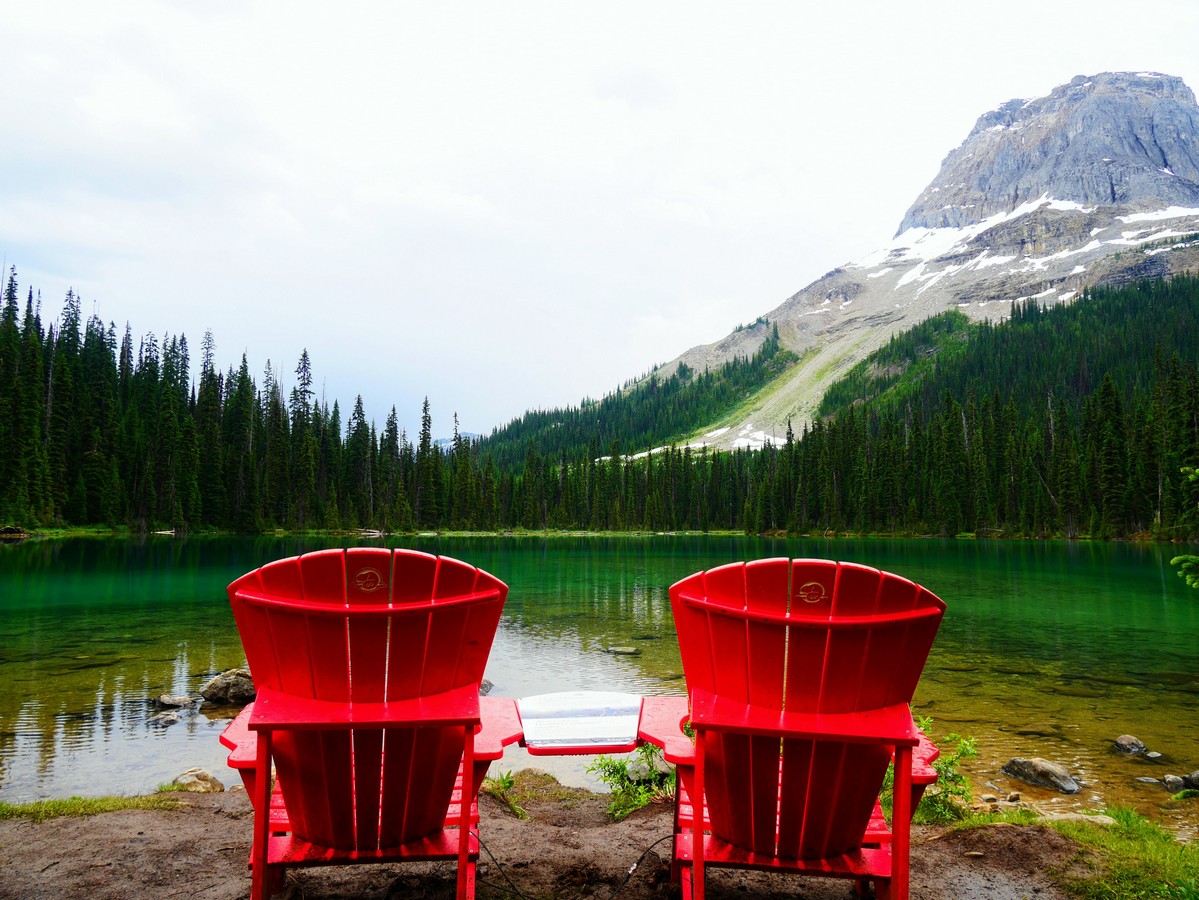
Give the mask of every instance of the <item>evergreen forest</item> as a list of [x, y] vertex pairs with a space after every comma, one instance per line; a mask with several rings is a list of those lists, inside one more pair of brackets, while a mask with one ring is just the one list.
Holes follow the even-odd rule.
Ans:
[[434, 441], [428, 401], [414, 440], [400, 428], [394, 407], [381, 428], [367, 418], [359, 397], [348, 414], [314, 397], [312, 360], [302, 351], [287, 390], [271, 366], [256, 380], [246, 361], [223, 372], [214, 368], [215, 338], [204, 334], [194, 376], [188, 339], [181, 335], [140, 335], [81, 315], [79, 297], [69, 291], [58, 319], [46, 325], [31, 287], [22, 297], [15, 268], [7, 272], [0, 322], [0, 522], [32, 528], [96, 526], [148, 530], [257, 532], [268, 529], [491, 530], [730, 530], [764, 532], [1188, 538], [1199, 536], [1196, 487], [1179, 470], [1199, 462], [1199, 280], [1189, 276], [1096, 290], [1069, 306], [1020, 305], [1004, 323], [973, 324], [954, 311], [895, 338], [831, 390], [818, 420], [763, 451], [720, 452], [678, 445], [630, 457], [622, 454], [674, 440], [732, 412], [749, 394], [767, 387], [794, 359], [766, 322], [758, 353], [710, 371], [659, 373], [579, 408], [531, 413], [480, 441], [455, 433], [446, 446]]

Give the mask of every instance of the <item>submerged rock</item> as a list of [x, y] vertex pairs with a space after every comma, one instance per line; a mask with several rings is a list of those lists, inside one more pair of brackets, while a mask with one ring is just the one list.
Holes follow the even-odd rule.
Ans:
[[1146, 752], [1147, 748], [1145, 744], [1135, 736], [1128, 734], [1124, 734], [1114, 740], [1113, 745], [1119, 752], [1132, 756], [1139, 755]]
[[1001, 768], [1002, 772], [1032, 785], [1049, 787], [1066, 794], [1073, 794], [1082, 790], [1078, 783], [1064, 766], [1044, 759], [1035, 758], [1013, 758]]
[[152, 716], [147, 720], [147, 724], [159, 727], [168, 727], [181, 721], [180, 714], [176, 711], [172, 710], [168, 710], [156, 714]]
[[180, 708], [190, 708], [195, 704], [196, 700], [190, 696], [182, 695], [172, 695], [164, 693], [155, 698], [154, 703], [157, 707], [165, 709]]
[[608, 652], [614, 655], [640, 655], [642, 651], [638, 648], [630, 646], [616, 646], [608, 648]]
[[199, 690], [204, 699], [212, 703], [239, 706], [246, 705], [255, 699], [256, 691], [249, 668], [238, 668], [225, 671], [209, 680]]
[[1187, 787], [1187, 781], [1183, 778], [1172, 774], [1168, 774], [1163, 777], [1162, 782], [1167, 790], [1172, 794], [1178, 793]]

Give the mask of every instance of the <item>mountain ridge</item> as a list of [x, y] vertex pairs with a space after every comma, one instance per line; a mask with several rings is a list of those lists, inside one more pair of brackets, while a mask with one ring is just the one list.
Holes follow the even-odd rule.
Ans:
[[[953, 307], [975, 320], [1007, 318], [1015, 302], [1034, 298], [1047, 305], [1074, 300], [1091, 287], [1199, 271], [1199, 110], [1193, 92], [1178, 78], [1158, 73], [1105, 73], [1078, 77], [1041, 98], [1013, 100], [983, 114], [965, 140], [947, 156], [940, 172], [904, 215], [897, 236], [874, 253], [834, 268], [763, 316], [778, 327], [782, 344], [799, 360], [761, 393], [762, 402], [750, 405], [742, 421], [713, 436], [711, 423], [699, 423], [689, 445], [728, 448], [780, 443], [789, 423], [796, 430], [813, 418], [825, 389], [893, 335]], [[714, 343], [693, 347], [659, 369], [668, 374], [681, 364], [703, 371], [736, 356], [752, 356], [762, 341], [761, 333], [735, 332]], [[1109, 203], [1094, 199], [1102, 184], [1093, 173], [1105, 172]]]

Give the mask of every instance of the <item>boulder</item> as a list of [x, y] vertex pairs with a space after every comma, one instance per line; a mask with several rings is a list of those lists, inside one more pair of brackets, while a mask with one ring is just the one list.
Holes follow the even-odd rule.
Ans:
[[209, 680], [199, 690], [204, 699], [212, 703], [223, 705], [243, 706], [253, 701], [257, 695], [250, 671], [246, 668], [237, 668], [225, 671]]
[[155, 706], [163, 709], [184, 708], [190, 708], [196, 703], [195, 698], [184, 695], [172, 695], [164, 693], [155, 698], [154, 702]]
[[190, 792], [209, 793], [216, 793], [225, 791], [224, 784], [204, 768], [194, 767], [185, 771], [175, 778], [172, 785]]
[[1186, 781], [1186, 786], [1192, 789], [1199, 789], [1199, 769], [1182, 778]]
[[1115, 749], [1122, 753], [1132, 756], [1139, 755], [1145, 753], [1147, 749], [1146, 745], [1138, 738], [1129, 734], [1125, 734], [1115, 739], [1114, 744]]
[[1080, 791], [1080, 786], [1064, 766], [1041, 758], [1013, 758], [1000, 769], [1003, 773], [1033, 785], [1053, 788], [1065, 794], [1073, 794]]
[[1187, 783], [1184, 778], [1171, 774], [1167, 774], [1162, 778], [1162, 782], [1167, 790], [1173, 795], [1187, 788]]

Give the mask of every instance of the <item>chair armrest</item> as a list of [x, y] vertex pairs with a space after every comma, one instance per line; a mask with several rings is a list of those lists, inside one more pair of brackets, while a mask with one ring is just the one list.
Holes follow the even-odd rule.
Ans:
[[[480, 709], [482, 726], [475, 738], [475, 754], [478, 759], [494, 760], [502, 756], [504, 747], [517, 741], [521, 734], [520, 723], [513, 700], [506, 698], [480, 698]], [[251, 703], [245, 707], [220, 735], [220, 742], [231, 750], [226, 763], [233, 769], [253, 768], [256, 760], [257, 746], [257, 733], [251, 730], [249, 723], [255, 705]]]
[[227, 765], [235, 769], [254, 768], [257, 749], [257, 735], [248, 728], [254, 704], [250, 703], [226, 727], [219, 737], [220, 742], [231, 751], [227, 759]]
[[328, 701], [297, 697], [267, 688], [259, 690], [249, 718], [249, 730], [280, 729], [311, 730], [342, 730], [348, 728], [374, 728], [423, 725], [428, 726], [478, 724], [480, 720], [480, 709], [477, 685], [470, 685], [440, 694], [398, 701], [358, 703], [347, 701]]
[[665, 761], [675, 765], [694, 766], [695, 750], [693, 741], [683, 730], [683, 725], [689, 718], [687, 697], [646, 697], [643, 701], [638, 731], [638, 738], [663, 749]]
[[891, 745], [915, 747], [919, 742], [919, 734], [907, 703], [902, 703], [862, 712], [832, 713], [795, 713], [760, 707], [719, 697], [700, 688], [692, 691], [691, 722], [696, 729], [724, 730], [753, 734], [836, 740], [854, 743], [871, 743], [884, 742]]
[[522, 728], [515, 701], [508, 698], [482, 697], [480, 701], [481, 721], [481, 730], [475, 735], [475, 759], [489, 761], [502, 758], [504, 747], [519, 740], [522, 734]]
[[913, 784], [926, 786], [937, 783], [938, 775], [932, 764], [940, 757], [940, 751], [923, 732], [918, 732], [919, 744], [913, 749], [912, 772]]

